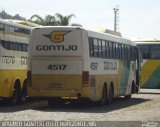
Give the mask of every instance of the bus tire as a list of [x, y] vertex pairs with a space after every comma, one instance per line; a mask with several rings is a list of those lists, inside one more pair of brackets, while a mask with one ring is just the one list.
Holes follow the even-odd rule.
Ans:
[[27, 102], [27, 84], [26, 79], [23, 84], [22, 93], [21, 100], [22, 105], [23, 104]]
[[128, 100], [131, 99], [132, 94], [128, 95], [127, 94], [124, 98]]
[[99, 102], [101, 106], [103, 106], [107, 104], [107, 87], [108, 86], [104, 85], [103, 88], [102, 96], [100, 102]]
[[113, 97], [114, 93], [113, 91], [114, 91], [113, 85], [111, 83], [109, 90], [109, 94], [108, 98], [107, 103], [108, 104], [110, 105], [113, 101]]
[[137, 93], [136, 92], [136, 86], [134, 80], [132, 83], [131, 94]]
[[13, 93], [11, 98], [10, 101], [11, 106], [12, 105], [16, 105], [20, 103], [21, 97], [21, 93], [20, 82], [18, 81], [16, 81], [13, 89]]
[[131, 99], [132, 93], [136, 93], [135, 92], [136, 89], [135, 84], [133, 80], [131, 88], [131, 93], [129, 95], [125, 95], [124, 98], [127, 99]]

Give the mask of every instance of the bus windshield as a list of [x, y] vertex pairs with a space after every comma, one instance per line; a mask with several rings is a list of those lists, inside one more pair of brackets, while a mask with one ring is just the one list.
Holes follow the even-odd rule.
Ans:
[[159, 59], [160, 57], [160, 44], [148, 44], [144, 45], [145, 44], [141, 45], [138, 45], [139, 48], [141, 52], [144, 59]]

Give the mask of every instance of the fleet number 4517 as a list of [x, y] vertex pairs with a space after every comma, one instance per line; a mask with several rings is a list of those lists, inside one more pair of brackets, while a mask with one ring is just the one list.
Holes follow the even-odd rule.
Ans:
[[51, 64], [49, 65], [48, 65], [47, 69], [50, 70], [65, 70], [67, 67], [67, 65], [61, 65], [55, 64]]

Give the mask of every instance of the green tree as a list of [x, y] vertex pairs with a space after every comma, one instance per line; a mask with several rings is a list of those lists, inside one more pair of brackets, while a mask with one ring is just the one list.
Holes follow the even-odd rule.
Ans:
[[60, 25], [65, 26], [69, 25], [70, 21], [72, 17], [77, 17], [73, 14], [71, 14], [67, 16], [63, 16], [62, 14], [58, 13], [56, 13], [55, 16], [57, 19], [57, 24]]
[[57, 23], [55, 17], [51, 15], [46, 15], [44, 19], [40, 16], [36, 14], [34, 15], [32, 15], [30, 19], [31, 19], [32, 22], [42, 25], [47, 26], [53, 25], [57, 25]]
[[35, 23], [46, 26], [69, 26], [67, 25], [76, 26], [83, 26], [80, 24], [76, 23], [70, 24], [70, 21], [72, 17], [77, 17], [73, 14], [72, 14], [65, 16], [61, 15], [63, 14], [57, 13], [56, 12], [55, 16], [49, 15], [45, 16], [45, 18], [43, 18], [40, 16], [36, 14], [35, 14], [31, 16], [30, 20]]

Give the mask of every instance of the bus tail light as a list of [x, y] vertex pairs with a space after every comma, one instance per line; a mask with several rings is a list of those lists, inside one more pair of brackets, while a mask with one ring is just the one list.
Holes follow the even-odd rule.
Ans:
[[82, 86], [85, 87], [89, 85], [89, 72], [87, 71], [83, 71], [82, 74]]
[[31, 86], [32, 82], [32, 80], [31, 71], [28, 71], [27, 74], [27, 82], [28, 86]]

